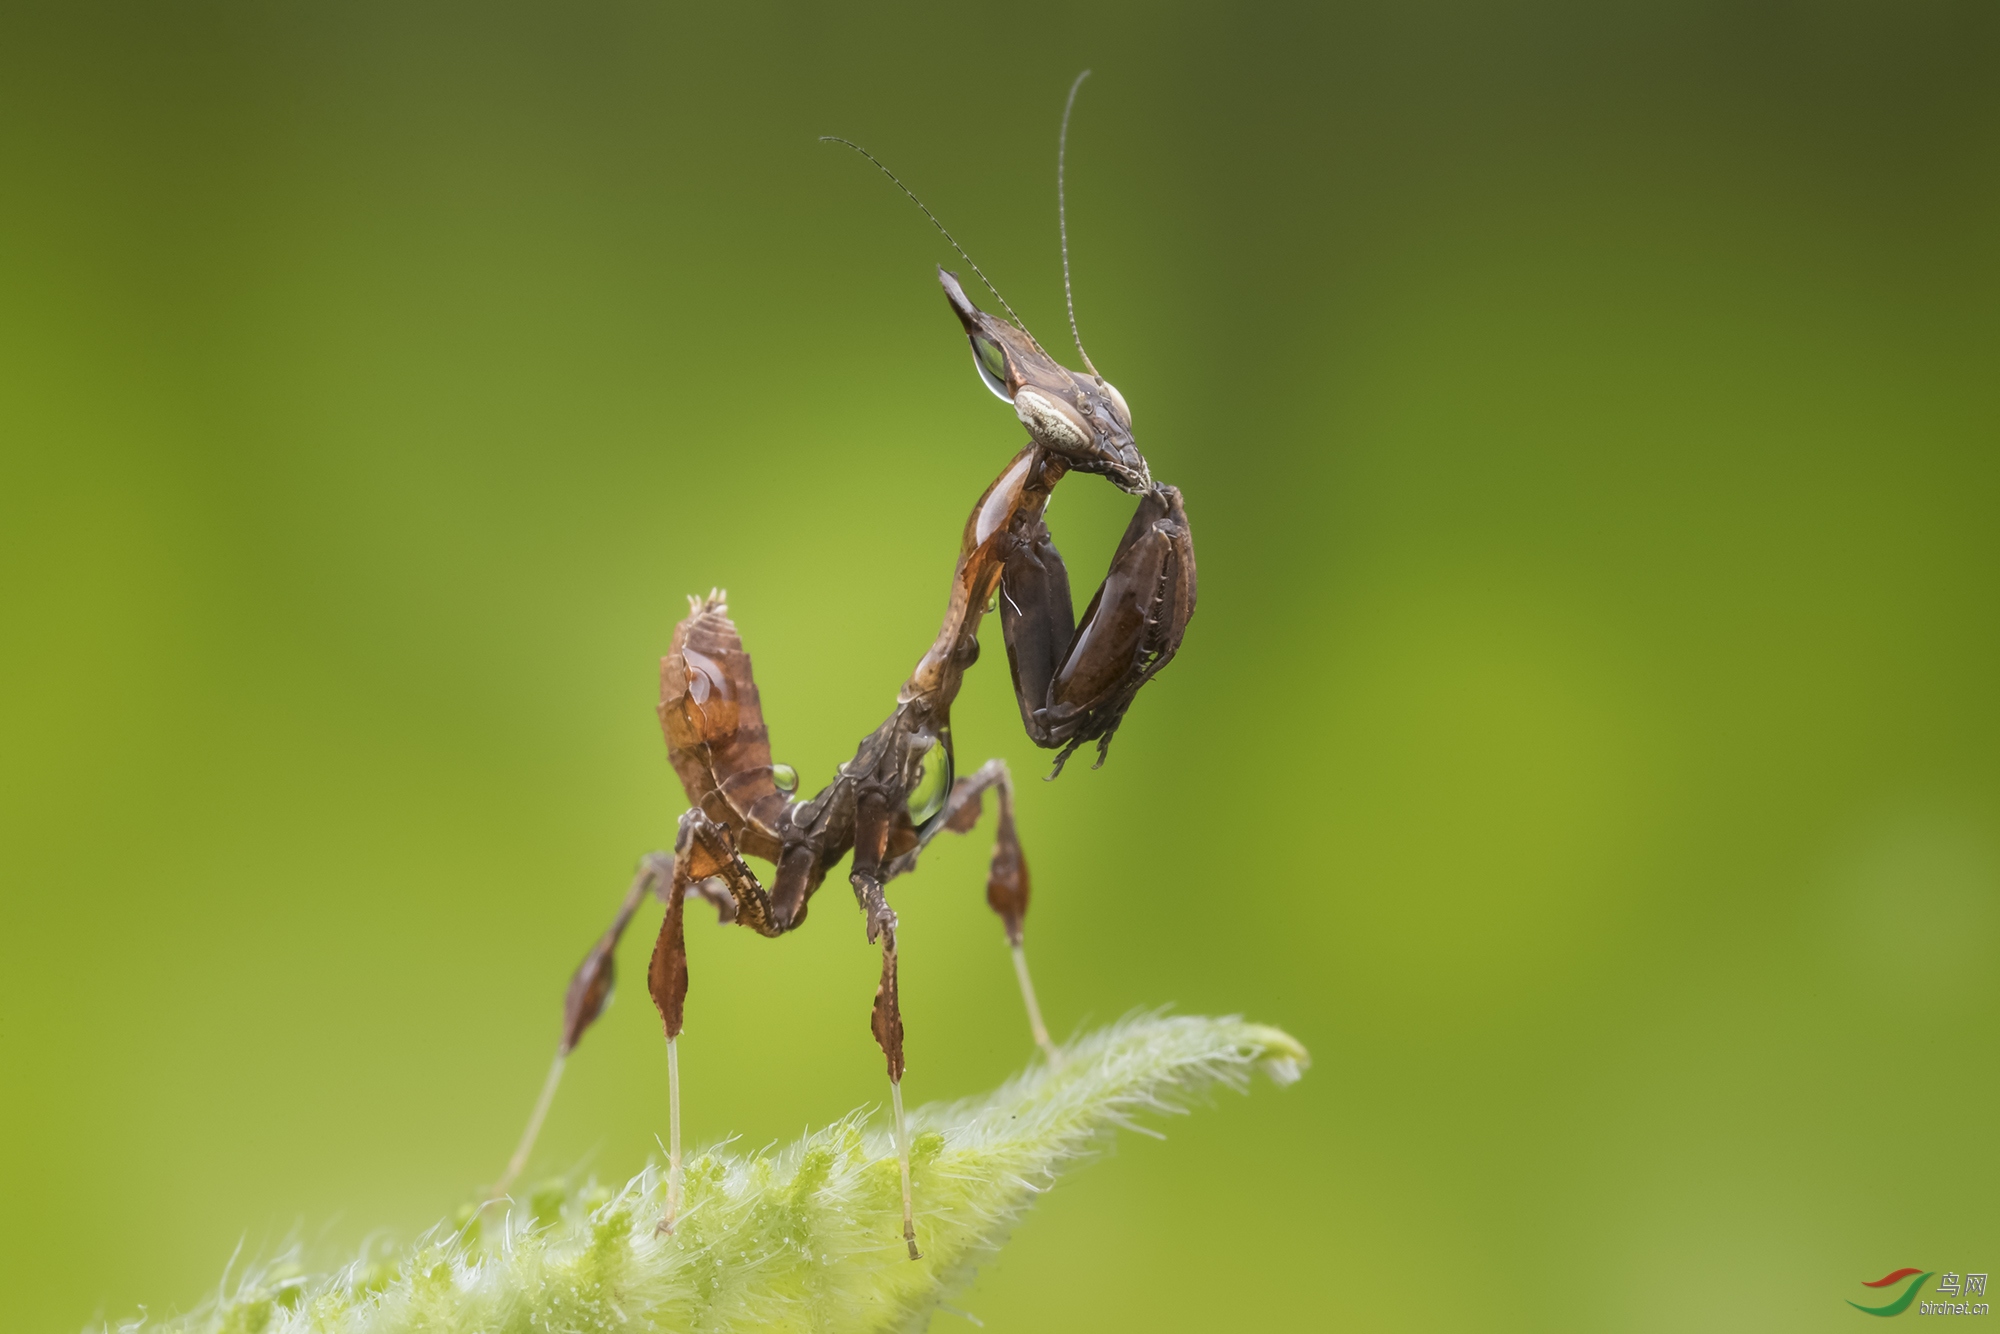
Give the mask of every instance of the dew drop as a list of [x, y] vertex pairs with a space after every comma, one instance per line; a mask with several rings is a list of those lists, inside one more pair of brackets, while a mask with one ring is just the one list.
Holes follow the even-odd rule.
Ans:
[[1005, 353], [997, 343], [983, 335], [973, 334], [971, 338], [975, 359], [975, 366], [981, 380], [987, 388], [1004, 402], [1012, 402], [1013, 397], [1007, 390], [1007, 366]]
[[907, 807], [911, 821], [920, 829], [943, 811], [953, 783], [953, 761], [948, 736], [920, 736], [915, 743], [922, 748], [917, 756], [915, 777], [907, 798]]
[[771, 775], [774, 786], [781, 792], [788, 794], [796, 792], [799, 782], [797, 771], [791, 766], [783, 764], [772, 764]]

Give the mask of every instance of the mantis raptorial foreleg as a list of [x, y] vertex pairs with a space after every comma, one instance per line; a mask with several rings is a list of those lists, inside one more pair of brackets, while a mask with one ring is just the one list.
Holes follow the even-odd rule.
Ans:
[[1152, 484], [1143, 493], [1101, 585], [1072, 631], [1069, 627], [1070, 594], [1066, 566], [1040, 522], [1031, 540], [1019, 544], [1004, 565], [998, 606], [1023, 722], [1031, 738], [1041, 747], [1063, 746], [1055, 772], [1084, 740], [1098, 739], [1100, 766], [1112, 735], [1140, 688], [1168, 662], [1177, 650], [1195, 604], [1196, 580], [1191, 537], [1180, 493], [1170, 485]]

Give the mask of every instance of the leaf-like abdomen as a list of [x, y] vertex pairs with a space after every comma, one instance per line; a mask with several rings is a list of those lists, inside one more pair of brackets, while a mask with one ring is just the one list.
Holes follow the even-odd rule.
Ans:
[[669, 653], [662, 660], [659, 712], [671, 762], [691, 802], [717, 823], [728, 825], [743, 853], [776, 862], [781, 848], [777, 825], [788, 800], [773, 781], [770, 747], [750, 659], [721, 599], [713, 595], [693, 605], [689, 616], [677, 626]]

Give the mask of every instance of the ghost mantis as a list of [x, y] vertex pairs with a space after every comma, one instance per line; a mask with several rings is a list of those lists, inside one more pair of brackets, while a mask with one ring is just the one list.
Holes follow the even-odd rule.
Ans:
[[[954, 273], [939, 268], [938, 277], [984, 386], [1013, 409], [1029, 439], [974, 504], [965, 523], [943, 624], [897, 695], [894, 709], [818, 794], [802, 798], [792, 769], [774, 763], [750, 661], [720, 593], [692, 599], [661, 664], [659, 714], [670, 760], [690, 800], [671, 851], [645, 857], [616, 916], [571, 978], [556, 1057], [526, 1132], [494, 1195], [503, 1194], [524, 1165], [568, 1057], [610, 998], [616, 945], [649, 894], [666, 905], [647, 979], [664, 1024], [669, 1068], [669, 1172], [663, 1232], [672, 1232], [682, 1194], [678, 1058], [689, 973], [682, 918], [690, 895], [714, 908], [719, 918], [772, 938], [798, 929], [828, 871], [851, 852], [848, 879], [882, 963], [870, 1023], [887, 1063], [902, 1185], [903, 1236], [912, 1259], [920, 1258], [911, 1203], [908, 1130], [903, 1111], [904, 1035], [898, 988], [897, 919], [885, 893], [941, 831], [970, 832], [990, 790], [998, 805], [986, 899], [1004, 925], [1033, 1038], [1052, 1062], [1061, 1060], [1040, 1014], [1022, 943], [1031, 880], [1015, 827], [1012, 776], [997, 758], [962, 776], [956, 772], [950, 712], [965, 673], [977, 661], [982, 618], [997, 608], [1024, 728], [1038, 746], [1059, 750], [1052, 779], [1079, 746], [1096, 741], [1099, 766], [1136, 693], [1174, 657], [1196, 604], [1196, 567], [1180, 492], [1155, 480], [1134, 439], [1127, 403], [1075, 340], [1085, 372], [1071, 371], [1048, 354], [997, 292], [1007, 320], [977, 308]], [[1055, 486], [1070, 472], [1097, 474], [1136, 499], [1135, 512], [1081, 621], [1074, 615], [1067, 571], [1043, 518]], [[1059, 139], [1058, 188], [1066, 298], [1073, 335], [1061, 170], [1069, 114], [1086, 71], [1071, 88]], [[868, 159], [917, 204], [984, 283], [985, 275], [916, 196], [860, 146], [834, 138]], [[774, 866], [768, 888], [744, 858]]]

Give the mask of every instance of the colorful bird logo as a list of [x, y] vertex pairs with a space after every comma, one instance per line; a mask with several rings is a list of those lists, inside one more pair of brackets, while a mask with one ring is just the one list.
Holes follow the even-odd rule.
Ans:
[[1848, 1304], [1863, 1312], [1874, 1316], [1887, 1317], [1899, 1315], [1909, 1308], [1925, 1283], [1935, 1271], [1921, 1271], [1913, 1267], [1906, 1267], [1894, 1271], [1877, 1280], [1866, 1282], [1862, 1286], [1873, 1288], [1885, 1288], [1916, 1275], [1899, 1297], [1885, 1305], [1877, 1307], [1864, 1306], [1850, 1300]]

